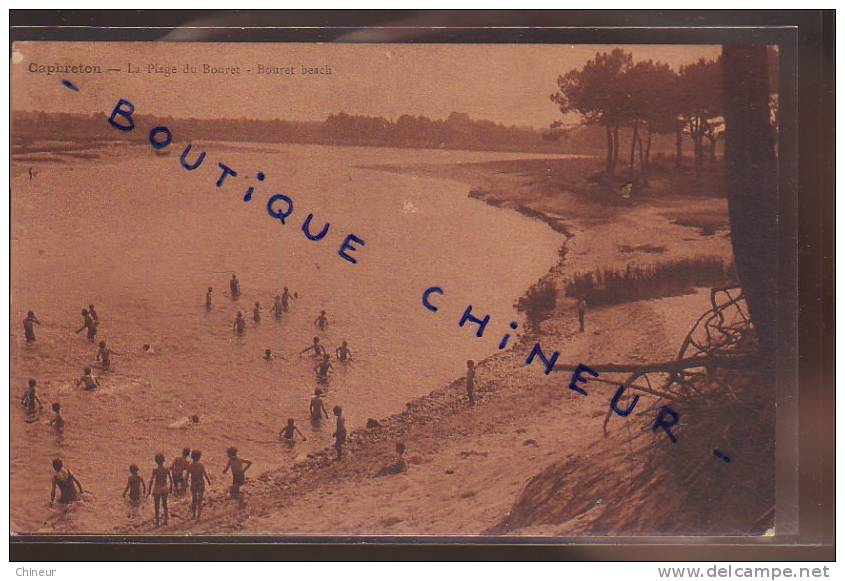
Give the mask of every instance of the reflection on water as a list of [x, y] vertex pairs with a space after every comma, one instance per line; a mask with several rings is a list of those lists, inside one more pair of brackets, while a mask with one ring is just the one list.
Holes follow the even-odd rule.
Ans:
[[[235, 445], [242, 456], [255, 461], [251, 476], [329, 445], [333, 425], [327, 420], [319, 431], [308, 421], [308, 404], [315, 388], [314, 357], [298, 354], [318, 336], [331, 354], [345, 339], [355, 356], [350, 364], [334, 363], [325, 406], [342, 405], [351, 430], [403, 409], [404, 403], [462, 375], [466, 360], [491, 354], [514, 319], [513, 301], [554, 263], [562, 239], [543, 224], [468, 198], [465, 183], [362, 169], [368, 164], [475, 161], [521, 157], [517, 154], [286, 145], [259, 152], [212, 143], [207, 150], [225, 155], [226, 164], [250, 176], [260, 169], [268, 176], [250, 204], [240, 200], [248, 181], [217, 190], [209, 173], [183, 171], [176, 158], [156, 157], [146, 146], [108, 152], [100, 161], [41, 166], [35, 180], [19, 169], [13, 178], [12, 273], [13, 404], [19, 400], [28, 377], [37, 377], [44, 406], [60, 400], [67, 427], [59, 438], [44, 423], [26, 424], [20, 405], [12, 409], [12, 516], [15, 530], [37, 530], [49, 518], [50, 459], [61, 456], [90, 492], [61, 527], [82, 531], [108, 531], [127, 522], [127, 509], [120, 496], [134, 461], [148, 480], [155, 452], [164, 451], [169, 461], [184, 447], [199, 448], [215, 483], [210, 493], [223, 491], [226, 447]], [[81, 325], [80, 308], [94, 302], [101, 319], [99, 334], [116, 352], [111, 373], [99, 372], [102, 388], [92, 393], [73, 387], [84, 366], [93, 366], [96, 348], [73, 331]], [[268, 217], [262, 204], [274, 192], [294, 198], [296, 217], [283, 226]], [[469, 303], [477, 316], [493, 316], [483, 340], [456, 323]], [[349, 231], [366, 240], [355, 266], [338, 258], [337, 249]], [[278, 430], [292, 416], [308, 439], [290, 450], [277, 440]], [[280, 322], [269, 310], [284, 285], [300, 296]], [[36, 345], [26, 347], [19, 323], [30, 308], [41, 320]], [[421, 308], [420, 293], [432, 284], [445, 288], [437, 314]], [[314, 212], [313, 232], [328, 221], [330, 232], [319, 242], [308, 241], [299, 228], [307, 212]], [[230, 274], [237, 273], [243, 293], [237, 302], [227, 297]], [[244, 337], [233, 335], [232, 324], [238, 309], [248, 318]], [[174, 421], [196, 413], [201, 421], [178, 430], [167, 428]], [[326, 309], [329, 328], [318, 332], [313, 320]], [[252, 307], [258, 301], [264, 310], [260, 324], [252, 323]], [[213, 309], [205, 310], [206, 287], [213, 286]], [[172, 510], [177, 519], [186, 512], [177, 499]], [[270, 361], [261, 358], [268, 347], [278, 356]]]

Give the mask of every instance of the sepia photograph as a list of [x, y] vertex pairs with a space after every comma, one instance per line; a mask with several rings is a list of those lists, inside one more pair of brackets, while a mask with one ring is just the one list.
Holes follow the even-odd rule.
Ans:
[[782, 334], [782, 224], [781, 51], [775, 44], [579, 44], [203, 42], [181, 36], [178, 42], [17, 41], [11, 44], [10, 525], [13, 537], [39, 536], [414, 537], [554, 540], [654, 536], [771, 538], [796, 532], [795, 500], [778, 492], [781, 472], [796, 479], [794, 351]]

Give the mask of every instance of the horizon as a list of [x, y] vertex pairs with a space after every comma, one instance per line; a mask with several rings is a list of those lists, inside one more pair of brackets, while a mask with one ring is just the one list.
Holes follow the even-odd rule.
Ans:
[[[492, 119], [475, 117], [464, 111], [453, 111], [442, 118], [434, 118], [419, 114], [404, 112], [395, 117], [386, 117], [382, 115], [373, 115], [353, 114], [343, 110], [329, 112], [324, 119], [300, 120], [280, 117], [272, 118], [237, 117], [220, 117], [216, 118], [198, 117], [178, 117], [168, 114], [138, 113], [134, 115], [141, 117], [169, 118], [178, 121], [200, 120], [205, 122], [212, 121], [273, 122], [323, 124], [330, 116], [344, 114], [349, 116], [377, 118], [383, 118], [394, 124], [402, 116], [407, 115], [416, 118], [423, 117], [435, 122], [446, 122], [451, 114], [467, 114], [472, 122], [484, 121], [493, 122], [504, 127], [524, 130], [541, 131], [548, 128], [530, 126], [510, 125]], [[108, 116], [108, 112], [97, 111], [83, 112], [49, 111], [26, 109], [13, 109], [11, 114], [37, 115], [41, 114], [52, 115], [61, 115], [80, 116], [103, 115]]]
[[[452, 111], [506, 125], [544, 130], [561, 117], [558, 107], [549, 99], [560, 75], [580, 67], [599, 52], [622, 48], [632, 53], [636, 61], [649, 60], [665, 62], [675, 69], [703, 58], [714, 59], [722, 52], [718, 45], [529, 45], [327, 44], [294, 43], [270, 46], [258, 43], [137, 43], [15, 42], [12, 51], [11, 111], [43, 111], [49, 113], [109, 113], [120, 97], [134, 102], [138, 115], [170, 116], [176, 118], [323, 121], [332, 111], [395, 120], [404, 113], [444, 120]], [[79, 64], [102, 67], [102, 74], [42, 73], [31, 71], [30, 67]], [[290, 68], [291, 74], [257, 74], [258, 67]], [[238, 73], [203, 74], [202, 65], [225, 71], [238, 69]], [[68, 77], [81, 91], [72, 93], [58, 82]], [[197, 67], [198, 73], [182, 73], [185, 66]], [[314, 74], [300, 74], [306, 65]], [[129, 65], [142, 72], [127, 73]], [[570, 114], [564, 122], [578, 118]]]

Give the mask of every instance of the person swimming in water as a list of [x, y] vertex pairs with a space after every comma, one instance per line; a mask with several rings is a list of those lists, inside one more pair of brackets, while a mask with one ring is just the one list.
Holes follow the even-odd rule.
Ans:
[[95, 389], [99, 387], [99, 382], [95, 376], [94, 376], [90, 367], [86, 367], [84, 370], [84, 373], [76, 383], [77, 386], [82, 385], [84, 390], [90, 391]]
[[245, 473], [253, 463], [249, 460], [238, 457], [237, 448], [231, 447], [227, 449], [228, 461], [223, 470], [223, 475], [231, 469], [233, 480], [232, 484], [229, 490], [230, 497], [238, 500], [241, 507], [243, 506], [243, 501], [239, 488], [245, 484]]
[[28, 421], [33, 421], [37, 418], [38, 414], [43, 411], [43, 405], [37, 394], [37, 383], [35, 379], [31, 378], [28, 381], [28, 386], [21, 400], [21, 403], [24, 407], [26, 411]]
[[348, 348], [347, 341], [343, 340], [341, 345], [336, 350], [336, 354], [338, 361], [345, 362], [352, 359], [352, 351]]
[[24, 327], [26, 343], [30, 344], [36, 341], [36, 337], [34, 329], [34, 324], [41, 324], [35, 315], [33, 311], [28, 311], [27, 316], [23, 320], [23, 327]]
[[148, 488], [148, 495], [151, 493], [154, 499], [155, 521], [155, 527], [158, 528], [160, 519], [160, 509], [163, 510], [164, 522], [165, 527], [168, 524], [169, 514], [167, 502], [169, 494], [173, 493], [173, 482], [170, 470], [164, 466], [165, 457], [162, 453], [158, 453], [155, 457], [156, 466], [153, 468]]
[[53, 459], [52, 465], [54, 470], [52, 481], [50, 504], [52, 508], [56, 499], [56, 491], [59, 490], [59, 504], [66, 506], [78, 500], [79, 496], [83, 494], [83, 487], [77, 478], [73, 475], [69, 469], [64, 467], [61, 459]]
[[175, 421], [168, 425], [168, 429], [184, 429], [199, 423], [200, 419], [198, 415], [192, 415], [183, 417]]
[[76, 332], [77, 334], [87, 329], [87, 339], [94, 343], [97, 332], [97, 323], [90, 313], [87, 309], [82, 309], [81, 314], [83, 318], [83, 325]]
[[240, 295], [240, 283], [235, 274], [233, 274], [229, 284], [230, 284], [230, 293], [232, 300], [237, 300]]
[[328, 353], [325, 353], [322, 360], [314, 368], [315, 374], [317, 375], [317, 379], [318, 383], [327, 384], [329, 378], [329, 374], [333, 369]]
[[293, 446], [295, 442], [294, 438], [295, 434], [299, 434], [303, 441], [307, 441], [306, 437], [301, 432], [296, 425], [294, 418], [288, 418], [287, 423], [279, 432], [279, 439], [285, 442], [289, 448]]
[[326, 354], [326, 350], [320, 343], [319, 337], [315, 336], [313, 339], [313, 344], [303, 350], [299, 354], [301, 355], [311, 350], [315, 351], [314, 352], [314, 357], [322, 358]]
[[323, 392], [320, 388], [316, 388], [315, 391], [314, 396], [311, 400], [309, 406], [309, 412], [312, 423], [319, 423], [323, 418], [328, 419], [328, 414], [322, 396]]
[[326, 311], [322, 310], [319, 316], [315, 319], [314, 324], [317, 327], [322, 331], [326, 331], [329, 324], [328, 319], [326, 315]]
[[281, 320], [284, 309], [282, 305], [282, 301], [280, 295], [276, 295], [274, 301], [273, 305], [271, 308], [271, 312], [274, 316], [276, 320]]
[[120, 356], [121, 354], [113, 350], [108, 347], [105, 341], [100, 341], [98, 351], [96, 357], [96, 361], [101, 361], [103, 371], [111, 371], [111, 356], [116, 355]]
[[246, 325], [242, 312], [239, 311], [233, 323], [233, 329], [239, 336], [243, 335], [245, 331]]

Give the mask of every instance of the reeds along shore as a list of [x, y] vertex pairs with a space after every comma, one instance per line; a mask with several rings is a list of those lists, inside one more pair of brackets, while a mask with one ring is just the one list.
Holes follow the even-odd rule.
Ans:
[[736, 279], [732, 262], [725, 263], [724, 258], [710, 256], [661, 261], [646, 265], [636, 265], [628, 264], [624, 270], [616, 269], [598, 269], [592, 272], [575, 273], [565, 290], [566, 297], [583, 298], [591, 305], [598, 306], [618, 304], [623, 302], [670, 296], [690, 291], [694, 287], [711, 287], [724, 286]]

